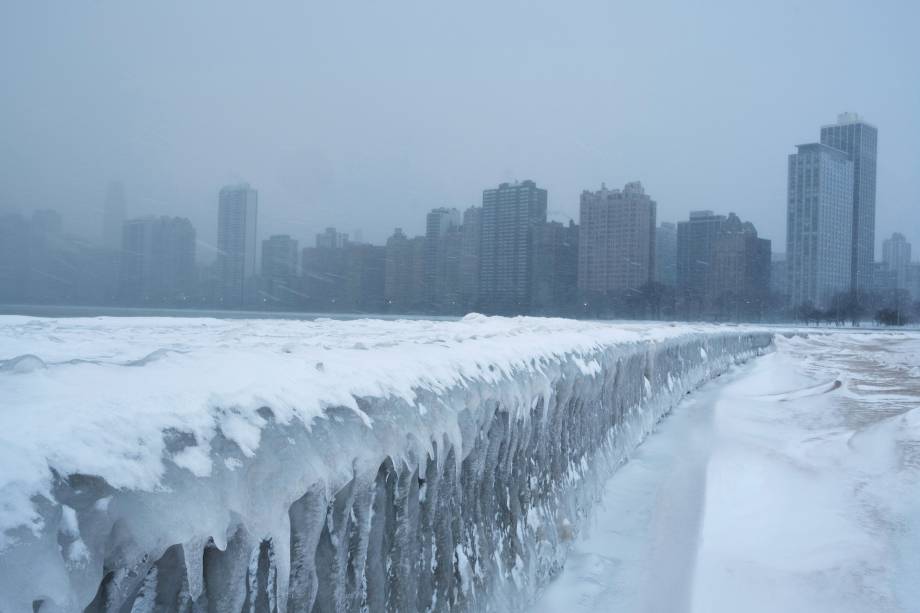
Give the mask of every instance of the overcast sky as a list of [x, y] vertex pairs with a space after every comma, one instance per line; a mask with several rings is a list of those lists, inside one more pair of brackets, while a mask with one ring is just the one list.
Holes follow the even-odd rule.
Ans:
[[153, 213], [188, 216], [204, 242], [216, 240], [217, 192], [222, 184], [245, 180], [260, 191], [260, 234], [289, 233], [312, 245], [312, 235], [330, 224], [381, 243], [396, 225], [420, 234], [428, 208], [480, 204], [482, 189], [509, 180], [531, 178], [548, 190], [551, 218], [576, 217], [580, 191], [640, 179], [658, 203], [658, 220], [675, 221], [702, 207], [752, 220], [777, 251], [785, 251], [786, 160], [797, 144], [818, 140], [820, 125], [834, 122], [839, 111], [856, 111], [879, 128], [877, 239], [900, 229], [920, 248], [920, 5], [916, 0], [760, 2], [552, 1], [233, 2], [108, 2], [9, 0], [0, 9], [0, 209], [57, 208], [70, 231], [88, 235], [101, 233], [101, 206], [108, 180], [119, 179], [125, 183], [130, 217]]

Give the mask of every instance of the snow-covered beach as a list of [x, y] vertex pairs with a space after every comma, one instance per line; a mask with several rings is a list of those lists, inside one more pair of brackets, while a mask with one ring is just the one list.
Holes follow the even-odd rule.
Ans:
[[786, 611], [791, 612], [902, 612], [920, 610], [920, 378], [920, 334], [894, 332], [810, 331], [795, 337], [777, 336], [776, 351], [749, 363], [687, 397], [610, 480], [590, 526], [577, 541], [562, 573], [541, 596], [539, 611], [674, 612]]

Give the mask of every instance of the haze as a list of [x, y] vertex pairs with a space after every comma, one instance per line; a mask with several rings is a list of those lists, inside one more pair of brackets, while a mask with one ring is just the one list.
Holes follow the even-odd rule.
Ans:
[[[125, 182], [129, 217], [157, 213], [190, 217], [203, 243], [215, 242], [218, 188], [245, 179], [260, 191], [260, 236], [282, 231], [312, 245], [312, 235], [330, 224], [380, 244], [396, 225], [413, 234], [423, 230], [425, 212], [433, 207], [479, 205], [482, 190], [507, 180], [531, 178], [548, 190], [551, 219], [576, 218], [580, 191], [640, 179], [659, 204], [659, 221], [684, 220], [691, 209], [736, 211], [783, 251], [785, 236], [786, 158], [798, 144], [817, 140], [819, 125], [834, 122], [839, 111], [855, 111], [879, 128], [877, 243], [897, 229], [920, 245], [920, 80], [918, 76], [920, 6], [915, 2], [779, 2], [751, 3], [617, 2], [471, 2], [447, 4], [421, 2], [233, 3], [9, 2], [0, 12], [0, 61], [4, 94], [0, 99], [0, 210], [58, 209], [67, 231], [97, 237], [106, 185], [111, 179]], [[213, 252], [199, 248], [199, 259], [212, 259]]]

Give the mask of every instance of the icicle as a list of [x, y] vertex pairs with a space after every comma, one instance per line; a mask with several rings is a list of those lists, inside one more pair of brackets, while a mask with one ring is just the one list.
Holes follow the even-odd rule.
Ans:
[[204, 589], [203, 578], [203, 567], [204, 551], [208, 544], [209, 539], [204, 537], [197, 537], [182, 545], [186, 570], [186, 574], [190, 596], [193, 601], [197, 601], [201, 595]]

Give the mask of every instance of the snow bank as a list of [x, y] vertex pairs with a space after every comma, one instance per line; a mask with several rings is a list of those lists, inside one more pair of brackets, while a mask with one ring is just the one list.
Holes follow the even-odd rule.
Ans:
[[490, 318], [474, 315], [457, 322], [409, 321], [303, 321], [148, 318], [45, 319], [0, 316], [0, 612], [27, 610], [41, 600], [41, 610], [314, 610], [506, 609], [520, 607], [561, 564], [568, 544], [605, 478], [685, 392], [771, 344], [770, 333], [738, 327], [604, 323], [532, 318]]

